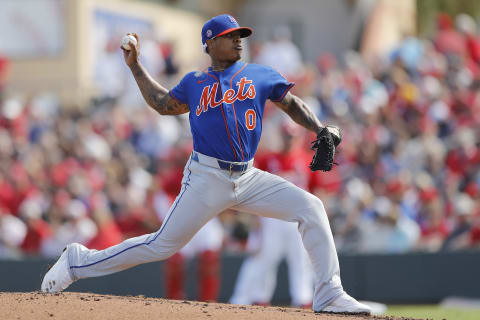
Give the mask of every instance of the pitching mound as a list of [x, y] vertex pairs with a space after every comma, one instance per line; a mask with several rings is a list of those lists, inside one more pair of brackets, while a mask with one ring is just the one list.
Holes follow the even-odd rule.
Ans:
[[0, 318], [4, 319], [39, 320], [53, 319], [86, 320], [100, 320], [109, 319], [122, 320], [151, 319], [176, 320], [205, 319], [209, 320], [218, 319], [231, 319], [240, 320], [263, 319], [267, 320], [296, 319], [332, 320], [339, 319], [348, 320], [383, 319], [398, 320], [407, 318], [354, 316], [322, 315], [315, 314], [310, 310], [279, 307], [269, 307], [247, 306], [213, 303], [206, 303], [191, 301], [177, 301], [154, 298], [147, 298], [140, 296], [114, 296], [84, 293], [74, 293], [70, 292], [55, 294], [45, 294], [37, 292], [29, 293], [0, 293]]

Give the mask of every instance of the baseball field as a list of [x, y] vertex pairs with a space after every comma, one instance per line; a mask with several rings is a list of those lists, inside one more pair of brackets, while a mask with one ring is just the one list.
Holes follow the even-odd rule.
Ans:
[[460, 320], [475, 320], [480, 319], [480, 310], [476, 308], [444, 307], [436, 305], [399, 305], [395, 306], [389, 306], [387, 311], [387, 315], [394, 316], [400, 316], [418, 318], [424, 319], [425, 318], [435, 320], [449, 319]]
[[60, 319], [80, 320], [114, 319], [118, 320], [153, 319], [173, 320], [194, 319], [227, 319], [244, 320], [257, 319], [274, 320], [301, 319], [330, 320], [341, 319], [345, 320], [372, 319], [406, 320], [411, 318], [388, 316], [357, 316], [314, 314], [311, 310], [282, 307], [271, 307], [247, 306], [213, 303], [208, 303], [192, 301], [169, 300], [154, 298], [146, 298], [142, 296], [114, 296], [72, 292], [53, 294], [44, 294], [39, 292], [19, 293], [10, 293], [2, 292], [0, 296], [0, 311], [1, 319], [44, 320]]

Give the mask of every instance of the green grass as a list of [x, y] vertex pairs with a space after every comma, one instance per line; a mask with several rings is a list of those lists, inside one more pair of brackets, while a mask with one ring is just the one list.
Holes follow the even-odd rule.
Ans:
[[434, 305], [395, 305], [393, 306], [388, 306], [387, 310], [386, 315], [395, 316], [399, 316], [415, 318], [420, 319], [429, 319], [440, 320], [444, 319], [451, 320], [480, 320], [480, 309], [471, 309], [449, 308], [445, 308]]

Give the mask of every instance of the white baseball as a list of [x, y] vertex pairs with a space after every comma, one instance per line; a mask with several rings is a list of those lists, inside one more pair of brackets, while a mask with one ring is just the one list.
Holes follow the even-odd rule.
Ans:
[[327, 130], [331, 133], [338, 137], [340, 137], [341, 136], [340, 131], [338, 127], [328, 126], [327, 125]]
[[123, 37], [121, 47], [128, 51], [131, 50], [131, 45], [136, 46], [137, 42], [136, 38], [132, 35], [127, 35]]

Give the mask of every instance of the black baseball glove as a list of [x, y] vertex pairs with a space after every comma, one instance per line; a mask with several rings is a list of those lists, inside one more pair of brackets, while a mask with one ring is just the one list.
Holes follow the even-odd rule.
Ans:
[[326, 171], [330, 171], [334, 163], [334, 159], [336, 147], [339, 145], [342, 139], [342, 134], [340, 128], [332, 125], [328, 125], [321, 130], [317, 135], [317, 138], [314, 142], [313, 140], [311, 149], [315, 151], [312, 161], [309, 167], [313, 171], [319, 170]]

